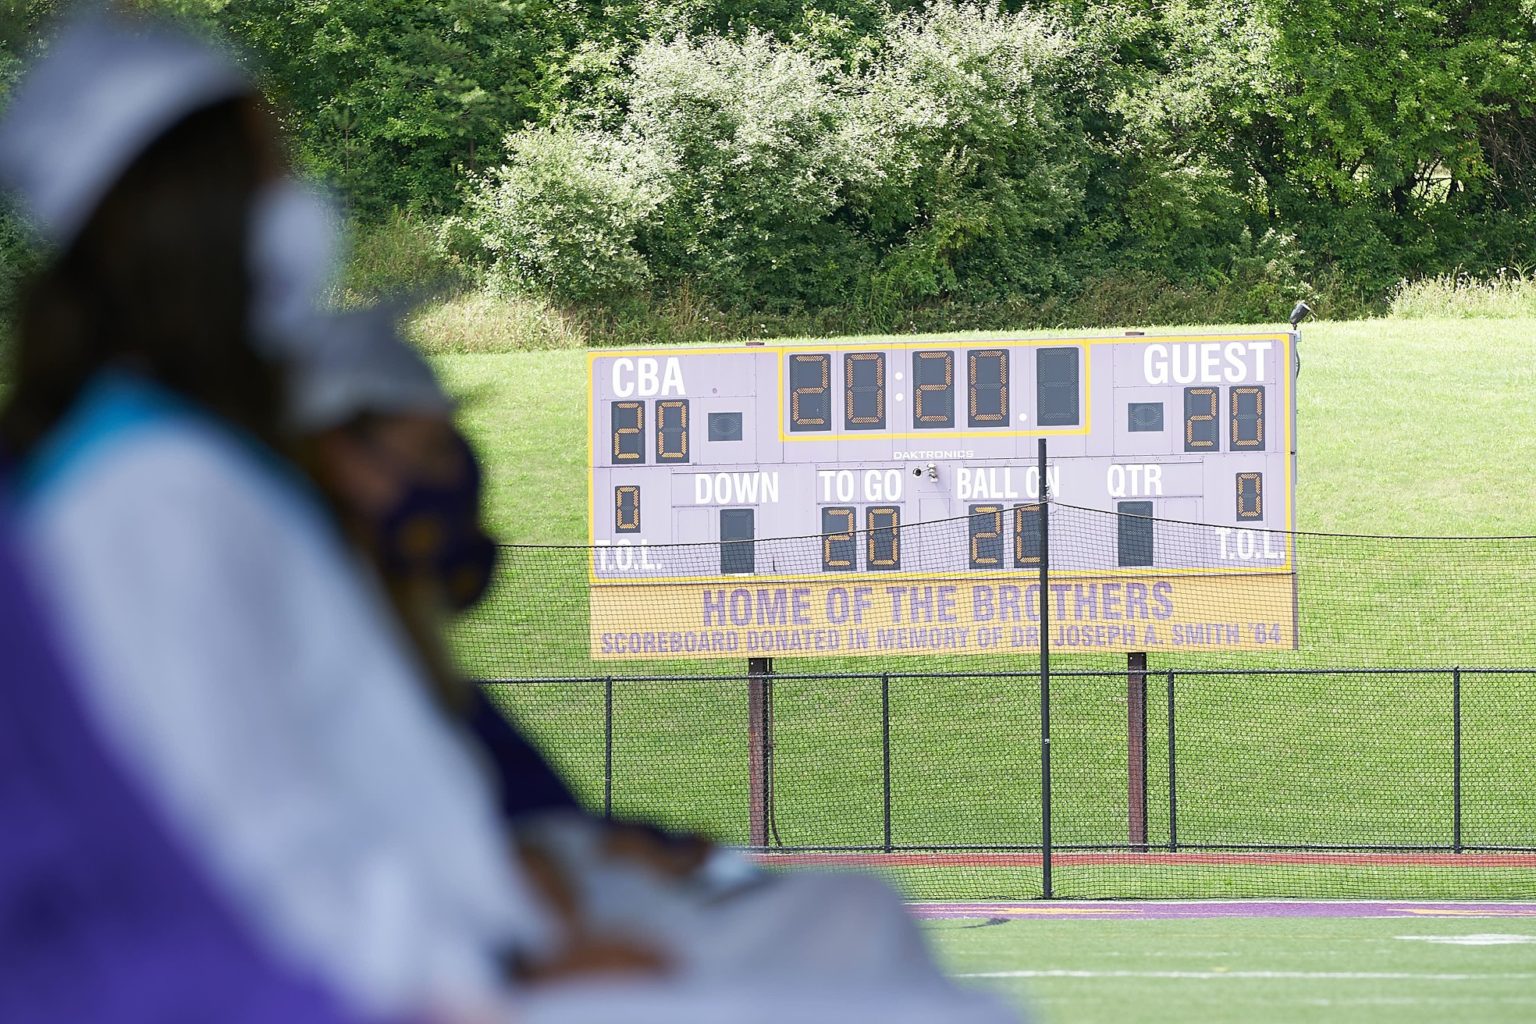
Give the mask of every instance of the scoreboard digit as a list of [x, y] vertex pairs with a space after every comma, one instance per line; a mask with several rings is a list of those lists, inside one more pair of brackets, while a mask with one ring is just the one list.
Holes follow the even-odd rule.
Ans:
[[947, 351], [920, 351], [913, 354], [913, 379], [916, 386], [913, 405], [914, 426], [922, 430], [954, 427], [954, 352]]
[[1003, 349], [972, 350], [968, 355], [968, 391], [969, 399], [967, 424], [972, 427], [987, 427], [1002, 426], [1008, 424], [1008, 352]]
[[885, 354], [877, 352], [848, 353], [844, 360], [845, 428], [849, 430], [884, 430], [886, 421], [886, 393]]
[[824, 354], [796, 354], [789, 357], [791, 395], [790, 414], [790, 431], [831, 431], [830, 383], [831, 379], [831, 356]]
[[1076, 347], [1040, 348], [1036, 353], [1037, 385], [1037, 423], [1048, 426], [1074, 425], [1079, 422], [1079, 371], [1080, 349]]

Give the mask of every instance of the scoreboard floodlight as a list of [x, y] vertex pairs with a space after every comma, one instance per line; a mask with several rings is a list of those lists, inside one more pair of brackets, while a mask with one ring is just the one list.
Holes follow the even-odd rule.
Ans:
[[[589, 355], [591, 654], [600, 658], [976, 653], [1025, 654], [1038, 646], [1038, 526], [1042, 497], [1109, 514], [1072, 521], [1083, 537], [1052, 535], [1049, 565], [1070, 598], [1054, 595], [1052, 641], [1056, 651], [1295, 647], [1296, 641], [1293, 548], [1296, 333], [893, 342], [602, 352]], [[1040, 437], [1049, 438], [1044, 488], [1036, 456]]]

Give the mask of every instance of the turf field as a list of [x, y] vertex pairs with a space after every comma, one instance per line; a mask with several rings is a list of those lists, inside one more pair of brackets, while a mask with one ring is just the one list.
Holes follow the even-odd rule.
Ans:
[[1411, 1024], [1462, 1021], [1492, 1023], [1536, 1020], [1536, 906], [1404, 903], [1097, 904], [920, 906], [926, 933], [949, 969], [967, 982], [997, 993], [1049, 1024], [1092, 1022], [1331, 1022]]

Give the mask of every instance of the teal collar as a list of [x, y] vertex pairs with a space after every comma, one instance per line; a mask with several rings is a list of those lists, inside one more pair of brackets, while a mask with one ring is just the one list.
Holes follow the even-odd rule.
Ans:
[[211, 425], [210, 421], [185, 400], [135, 373], [115, 369], [102, 371], [88, 383], [64, 417], [19, 468], [16, 481], [17, 495], [24, 501], [34, 499], [81, 466], [111, 449], [114, 445], [145, 430], [178, 422]]
[[201, 435], [218, 448], [241, 460], [256, 474], [270, 478], [283, 500], [307, 514], [329, 521], [324, 505], [307, 479], [263, 444], [209, 413], [195, 403], [138, 374], [117, 368], [99, 372], [83, 389], [72, 407], [15, 473], [15, 503], [25, 508], [121, 445], [148, 432], [172, 430]]

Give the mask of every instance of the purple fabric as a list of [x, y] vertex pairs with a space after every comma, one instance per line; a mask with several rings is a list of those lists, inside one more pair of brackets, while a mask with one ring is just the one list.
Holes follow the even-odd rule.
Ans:
[[482, 688], [476, 685], [467, 723], [471, 734], [483, 747], [496, 780], [501, 814], [509, 822], [529, 814], [557, 810], [580, 810], [579, 802], [552, 766], [486, 697]]
[[226, 1024], [341, 1024], [347, 1016], [312, 985], [281, 972], [263, 959], [113, 764], [74, 699], [18, 565], [8, 522], [0, 511], [0, 1020], [12, 1024], [173, 1024], [217, 1021]]
[[912, 914], [923, 919], [1079, 919], [1196, 919], [1203, 918], [1354, 917], [1454, 917], [1459, 918], [1536, 917], [1536, 903], [1368, 901], [1243, 900], [1177, 901], [1163, 902], [1064, 900], [1060, 901], [923, 903], [911, 906]]

